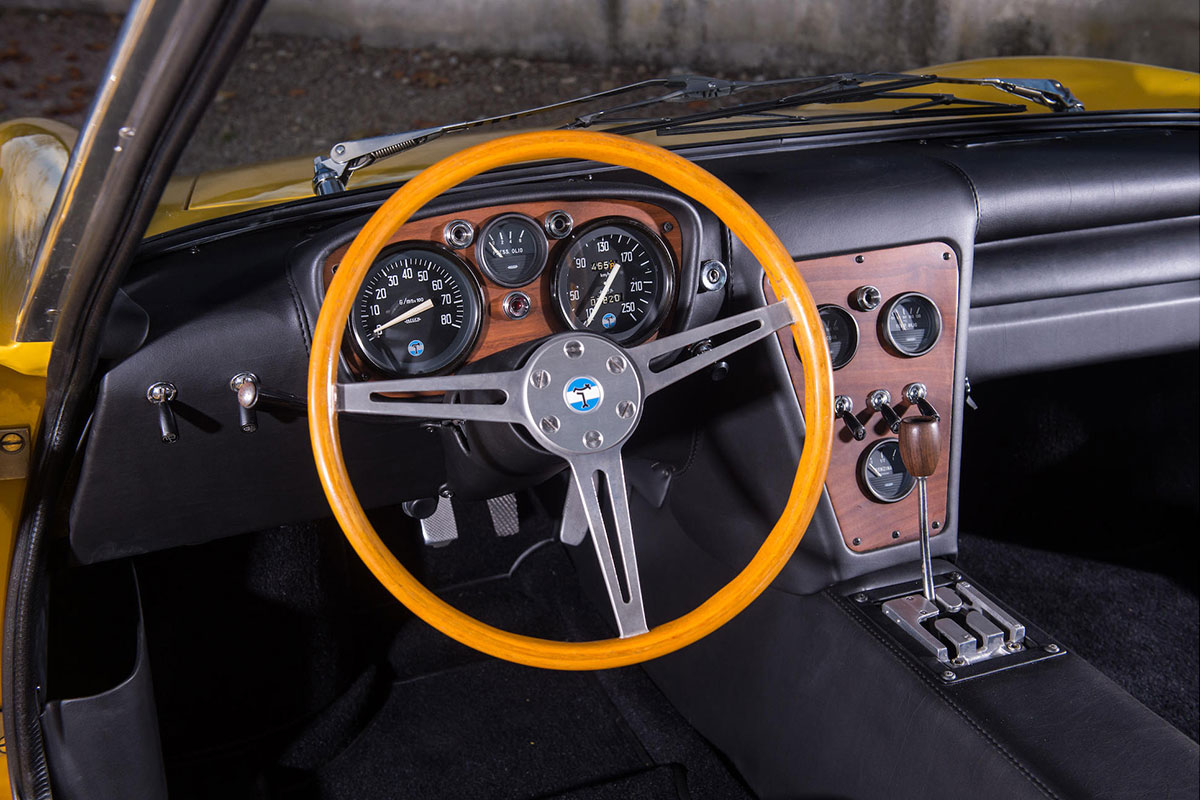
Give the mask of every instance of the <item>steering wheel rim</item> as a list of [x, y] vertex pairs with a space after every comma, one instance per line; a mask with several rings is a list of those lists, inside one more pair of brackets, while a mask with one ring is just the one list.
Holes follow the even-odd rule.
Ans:
[[[388, 591], [420, 618], [457, 641], [492, 656], [534, 667], [568, 670], [604, 669], [639, 663], [673, 652], [711, 633], [749, 605], [779, 573], [799, 543], [819, 501], [829, 462], [833, 434], [832, 372], [816, 305], [782, 243], [757, 213], [724, 183], [691, 162], [654, 145], [609, 134], [580, 131], [518, 133], [476, 145], [436, 162], [396, 191], [374, 214], [353, 241], [329, 287], [313, 335], [308, 377], [309, 427], [318, 476], [335, 517], [358, 556]], [[452, 607], [421, 584], [386, 547], [370, 523], [350, 481], [341, 447], [337, 418], [352, 384], [338, 385], [337, 376], [342, 335], [356, 292], [371, 264], [392, 235], [428, 202], [465, 180], [492, 169], [518, 163], [551, 159], [578, 159], [629, 168], [650, 175], [709, 208], [760, 261], [775, 293], [789, 310], [793, 337], [804, 368], [806, 438], [786, 508], [754, 557], [729, 583], [688, 614], [630, 637], [574, 643], [542, 639], [497, 629]], [[405, 391], [425, 391], [420, 379], [406, 379]]]

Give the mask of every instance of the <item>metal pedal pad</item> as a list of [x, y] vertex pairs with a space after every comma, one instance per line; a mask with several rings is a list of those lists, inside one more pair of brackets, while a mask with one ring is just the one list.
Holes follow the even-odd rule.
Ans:
[[442, 547], [449, 544], [458, 539], [458, 528], [451, 498], [439, 497], [437, 506], [432, 514], [419, 520], [420, 528], [424, 542], [427, 546]]
[[512, 536], [519, 532], [520, 521], [516, 496], [512, 493], [498, 497], [487, 499], [487, 505], [495, 534], [502, 537]]

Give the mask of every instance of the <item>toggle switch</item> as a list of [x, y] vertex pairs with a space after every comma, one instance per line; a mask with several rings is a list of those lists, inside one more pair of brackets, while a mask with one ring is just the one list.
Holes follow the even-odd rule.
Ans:
[[148, 387], [146, 394], [147, 400], [157, 408], [162, 442], [166, 444], [176, 443], [178, 437], [178, 431], [176, 419], [170, 403], [177, 398], [177, 391], [175, 386], [169, 382], [159, 381]]
[[895, 434], [899, 434], [901, 418], [892, 407], [890, 393], [885, 389], [877, 389], [869, 394], [867, 400], [869, 407], [881, 414], [889, 429]]
[[835, 417], [842, 419], [855, 440], [862, 441], [866, 435], [866, 428], [853, 414], [853, 399], [845, 395], [837, 395], [835, 399], [834, 407]]
[[245, 373], [242, 382], [237, 391], [237, 401], [243, 409], [281, 410], [289, 412], [303, 414], [307, 413], [307, 404], [304, 399], [289, 393], [271, 389], [263, 386], [257, 377], [250, 373]]
[[940, 422], [940, 416], [931, 404], [927, 401], [927, 388], [924, 383], [914, 382], [907, 385], [904, 389], [903, 393], [904, 397], [910, 404], [915, 405], [921, 415], [931, 417]]
[[[239, 413], [239, 424], [242, 431], [249, 433], [255, 432], [258, 427], [257, 414], [253, 407], [245, 407], [239, 401], [238, 405]], [[258, 382], [258, 377], [251, 372], [240, 372], [231, 378], [229, 384], [230, 388], [235, 394], [239, 393], [243, 385], [249, 381]]]

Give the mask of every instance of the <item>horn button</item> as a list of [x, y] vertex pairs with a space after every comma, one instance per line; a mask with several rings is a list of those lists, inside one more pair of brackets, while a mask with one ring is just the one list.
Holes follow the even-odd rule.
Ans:
[[636, 427], [642, 413], [643, 385], [635, 364], [626, 351], [603, 337], [585, 334], [569, 334], [551, 339], [537, 349], [524, 367], [523, 408], [527, 426], [538, 441], [550, 451], [565, 456], [597, 452], [621, 445]]

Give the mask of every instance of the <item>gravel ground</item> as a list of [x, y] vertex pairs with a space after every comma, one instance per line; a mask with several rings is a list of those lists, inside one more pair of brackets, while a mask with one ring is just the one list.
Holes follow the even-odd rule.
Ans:
[[[252, 36], [183, 155], [177, 171], [186, 174], [272, 159], [325, 152], [336, 141], [502, 113], [615, 86], [663, 72], [638, 63], [607, 66], [509, 58], [479, 58], [440, 51], [369, 48], [352, 41], [329, 41], [271, 34]], [[37, 115], [80, 126], [120, 24], [120, 17], [81, 13], [53, 13], [0, 9], [0, 119]], [[848, 64], [814, 62], [804, 72], [824, 72], [848, 68]], [[765, 75], [720, 71], [722, 77], [753, 78]]]
[[50, 118], [80, 127], [121, 22], [118, 16], [64, 13], [48, 14], [0, 9], [0, 119], [31, 116]]

